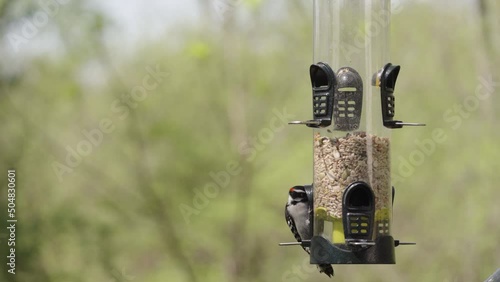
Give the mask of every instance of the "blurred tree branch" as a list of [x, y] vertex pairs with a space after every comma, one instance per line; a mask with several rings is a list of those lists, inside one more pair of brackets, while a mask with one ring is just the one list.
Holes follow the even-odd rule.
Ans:
[[[139, 117], [135, 111], [131, 111], [127, 124], [130, 139], [135, 143], [136, 153], [136, 159], [133, 160], [136, 183], [138, 189], [145, 199], [144, 206], [154, 218], [157, 227], [162, 239], [161, 241], [164, 245], [165, 249], [178, 265], [179, 269], [183, 269], [190, 281], [194, 282], [198, 281], [193, 265], [188, 256], [182, 249], [182, 238], [178, 233], [175, 224], [176, 220], [169, 214], [176, 205], [169, 201], [168, 197], [163, 197], [156, 192], [153, 186], [154, 173], [151, 170], [148, 163], [148, 157], [149, 155], [147, 142], [139, 123]], [[124, 90], [132, 88], [124, 85]]]
[[[479, 15], [479, 19], [481, 31], [480, 37], [483, 44], [479, 44], [478, 50], [480, 50], [478, 62], [480, 75], [494, 75], [497, 71], [497, 66], [500, 65], [499, 51], [500, 47], [500, 38], [498, 34], [500, 30], [498, 19], [500, 15], [498, 1], [482, 0], [477, 0], [476, 2]], [[498, 108], [495, 103], [488, 103], [483, 106], [486, 110], [481, 113], [485, 118], [496, 119]], [[494, 96], [490, 99], [496, 99]]]
[[[3, 0], [0, 5], [0, 31], [3, 33], [7, 30], [9, 24], [12, 20], [9, 14], [10, 9], [16, 1], [14, 0]], [[2, 38], [6, 35], [2, 33]]]
[[0, 20], [2, 23], [2, 28], [4, 25], [5, 21], [4, 19], [6, 18], [7, 12], [9, 8], [15, 1], [16, 0], [3, 0], [0, 5]]
[[228, 264], [229, 281], [239, 282], [244, 281], [257, 281], [261, 275], [259, 266], [263, 261], [255, 260], [254, 251], [259, 252], [260, 248], [252, 246], [251, 233], [248, 229], [250, 213], [250, 202], [255, 172], [252, 164], [246, 160], [247, 156], [238, 151], [242, 143], [249, 142], [249, 136], [247, 123], [248, 117], [246, 109], [250, 91], [248, 87], [252, 82], [246, 81], [248, 69], [241, 61], [242, 53], [244, 49], [245, 42], [243, 38], [242, 31], [238, 26], [236, 14], [237, 7], [232, 7], [233, 11], [228, 11], [224, 14], [223, 29], [223, 52], [224, 56], [223, 71], [223, 76], [225, 83], [225, 91], [227, 98], [227, 119], [229, 127], [229, 136], [233, 151], [237, 153], [238, 159], [242, 172], [236, 176], [232, 184], [235, 193], [234, 206], [234, 217], [231, 221], [231, 231], [230, 235], [231, 248]]

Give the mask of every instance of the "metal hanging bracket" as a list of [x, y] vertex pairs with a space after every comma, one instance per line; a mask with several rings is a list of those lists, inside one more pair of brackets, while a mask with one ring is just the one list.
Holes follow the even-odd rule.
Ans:
[[400, 65], [393, 65], [390, 63], [388, 63], [378, 72], [373, 75], [372, 82], [372, 86], [379, 86], [381, 89], [381, 98], [382, 112], [383, 124], [385, 127], [393, 129], [397, 128], [401, 128], [404, 126], [425, 126], [425, 124], [419, 123], [407, 123], [398, 120], [394, 120], [395, 112], [395, 102], [394, 91], [396, 82], [400, 69]]
[[303, 240], [300, 242], [289, 242], [279, 243], [279, 246], [296, 246], [298, 245], [304, 247], [310, 247], [310, 244], [311, 240]]
[[395, 243], [395, 247], [400, 246], [415, 245], [417, 244], [414, 242], [402, 242], [399, 240], [395, 240], [394, 243]]
[[303, 121], [292, 121], [288, 124], [304, 124], [309, 127], [318, 128], [326, 127], [332, 124], [332, 119], [334, 99], [334, 95], [337, 83], [335, 74], [328, 64], [320, 62], [319, 63], [311, 65], [309, 69], [313, 94], [313, 120]]

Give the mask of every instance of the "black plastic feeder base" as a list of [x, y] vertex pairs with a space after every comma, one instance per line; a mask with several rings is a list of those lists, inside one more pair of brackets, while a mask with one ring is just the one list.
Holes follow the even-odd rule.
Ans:
[[362, 248], [360, 247], [353, 247], [349, 245], [340, 245], [342, 248], [337, 247], [324, 238], [319, 236], [314, 236], [311, 241], [311, 250], [310, 263], [313, 264], [395, 264], [395, 243], [392, 236], [386, 236], [380, 237], [375, 240], [375, 245]]

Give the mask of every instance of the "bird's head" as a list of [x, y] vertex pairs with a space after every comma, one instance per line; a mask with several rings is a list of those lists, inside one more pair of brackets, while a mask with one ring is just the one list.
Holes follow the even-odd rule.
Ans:
[[291, 188], [290, 188], [289, 192], [288, 203], [290, 205], [295, 205], [302, 202], [304, 203], [308, 201], [307, 195], [304, 186], [295, 186]]

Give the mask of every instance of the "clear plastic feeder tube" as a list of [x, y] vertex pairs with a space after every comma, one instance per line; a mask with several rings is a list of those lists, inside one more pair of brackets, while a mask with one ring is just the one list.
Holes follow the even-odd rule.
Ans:
[[314, 236], [321, 236], [335, 245], [346, 248], [349, 242], [366, 242], [375, 241], [378, 237], [390, 235], [392, 208], [392, 190], [390, 173], [390, 129], [383, 126], [380, 89], [377, 85], [381, 68], [389, 61], [390, 0], [314, 0], [314, 63], [322, 62], [328, 64], [335, 73], [337, 86], [335, 90], [332, 122], [330, 126], [314, 129], [314, 209], [315, 215]]

